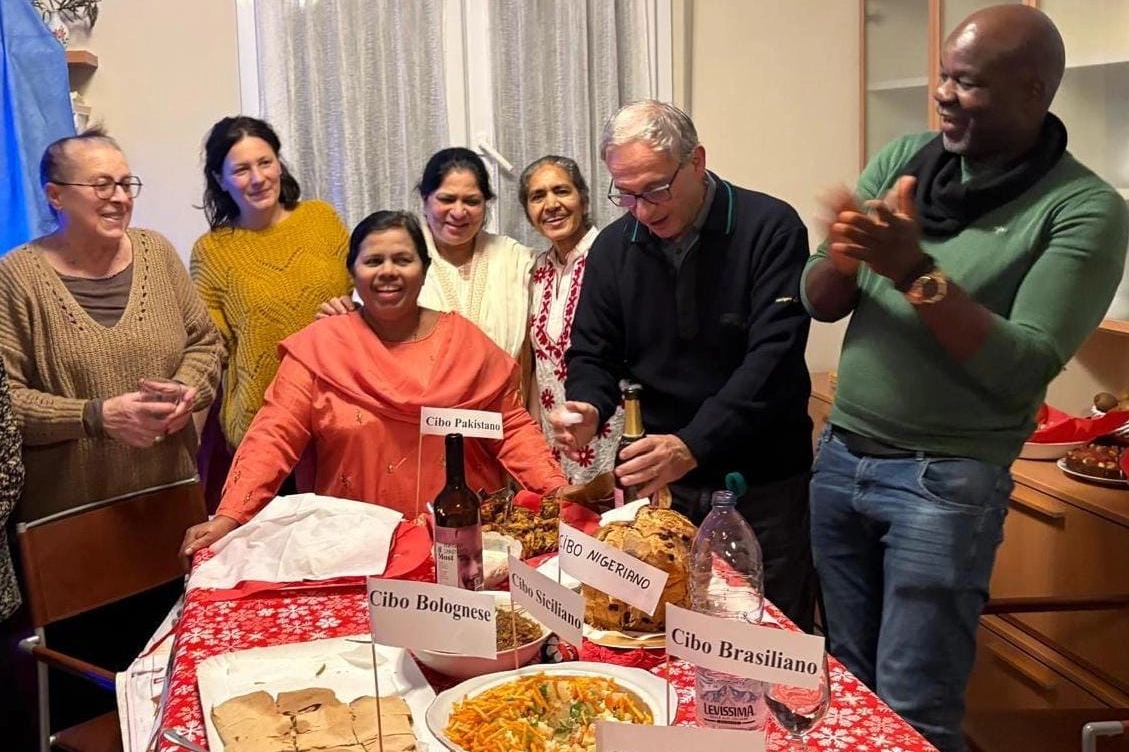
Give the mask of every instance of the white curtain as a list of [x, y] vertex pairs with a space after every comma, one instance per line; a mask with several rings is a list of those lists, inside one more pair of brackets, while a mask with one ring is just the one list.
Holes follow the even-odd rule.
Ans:
[[420, 202], [414, 188], [428, 156], [447, 143], [448, 133], [444, 87], [441, 1], [301, 0], [255, 0], [255, 13], [261, 114], [278, 130], [287, 162], [302, 186], [303, 196], [332, 202], [350, 228], [373, 211], [383, 209], [419, 210]]
[[517, 200], [517, 178], [524, 166], [544, 154], [559, 154], [576, 160], [591, 190], [591, 216], [599, 228], [623, 213], [604, 198], [610, 177], [599, 158], [598, 141], [604, 122], [624, 103], [657, 95], [658, 85], [655, 74], [654, 1], [640, 0], [490, 0], [490, 12], [493, 94], [496, 149], [515, 165], [515, 176], [502, 175], [497, 208], [499, 230], [538, 249], [547, 244], [529, 225]]
[[[464, 45], [464, 50], [489, 49], [485, 60], [467, 51], [461, 66], [444, 71], [445, 51], [455, 35], [470, 34], [447, 17], [448, 28], [444, 29], [444, 0], [254, 0], [261, 113], [279, 131], [284, 155], [302, 186], [304, 195], [331, 201], [350, 225], [379, 208], [421, 209], [414, 187], [430, 154], [450, 144], [447, 88], [486, 100], [493, 111], [495, 146], [515, 166], [515, 175], [499, 174], [493, 227], [539, 249], [546, 244], [529, 226], [517, 201], [517, 173], [534, 158], [551, 153], [574, 157], [591, 185], [593, 219], [602, 227], [620, 212], [603, 198], [609, 178], [598, 158], [598, 139], [604, 121], [624, 102], [657, 95], [655, 22], [656, 0], [463, 0], [464, 10], [474, 3], [487, 3], [487, 44]], [[471, 68], [488, 65], [491, 92], [473, 91]]]

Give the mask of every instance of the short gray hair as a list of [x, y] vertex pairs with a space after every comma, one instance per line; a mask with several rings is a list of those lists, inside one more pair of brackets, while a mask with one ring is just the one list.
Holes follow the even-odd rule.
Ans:
[[688, 160], [694, 149], [700, 144], [694, 124], [687, 114], [672, 104], [655, 100], [642, 100], [622, 106], [605, 124], [600, 142], [600, 158], [605, 161], [608, 149], [637, 141], [649, 144], [655, 151], [671, 153], [680, 164]]

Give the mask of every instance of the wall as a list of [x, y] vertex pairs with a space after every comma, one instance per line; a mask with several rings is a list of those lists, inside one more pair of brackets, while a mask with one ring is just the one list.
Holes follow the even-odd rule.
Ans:
[[101, 4], [98, 22], [89, 35], [77, 33], [69, 46], [89, 48], [99, 56], [99, 68], [87, 80], [75, 81], [93, 110], [91, 124], [101, 122], [123, 147], [133, 172], [145, 182], [134, 209], [133, 225], [155, 229], [168, 236], [186, 262], [194, 240], [208, 228], [201, 212], [193, 207], [200, 204], [203, 184], [200, 151], [204, 132], [220, 117], [240, 111], [235, 5], [231, 0], [194, 0], [190, 3], [175, 3], [168, 0], [109, 0]]
[[[838, 182], [853, 185], [858, 172], [859, 86], [858, 6], [857, 2], [814, 0], [689, 0], [675, 6], [676, 42], [683, 40], [687, 48], [681, 52], [690, 67], [688, 75], [676, 79], [676, 99], [692, 115], [706, 150], [708, 167], [738, 184], [776, 195], [792, 204], [808, 224], [813, 241], [823, 236], [815, 221], [818, 208], [817, 195], [822, 188]], [[808, 351], [808, 365], [813, 371], [832, 370], [837, 362], [843, 327], [839, 325], [813, 324]]]

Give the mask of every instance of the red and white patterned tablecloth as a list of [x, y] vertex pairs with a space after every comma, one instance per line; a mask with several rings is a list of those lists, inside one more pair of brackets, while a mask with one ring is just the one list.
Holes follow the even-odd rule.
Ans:
[[[189, 590], [177, 631], [172, 670], [160, 728], [173, 730], [190, 740], [207, 748], [202, 708], [196, 682], [196, 663], [215, 655], [255, 647], [273, 646], [364, 633], [369, 629], [363, 585], [262, 593], [235, 600], [212, 600], [207, 590]], [[838, 663], [831, 659], [832, 703], [826, 717], [808, 737], [810, 749], [858, 752], [936, 752], [932, 746]], [[694, 666], [676, 658], [670, 662], [672, 683], [679, 698], [677, 725], [694, 725]], [[659, 676], [665, 676], [666, 661], [662, 651], [615, 651], [614, 662], [640, 666]], [[789, 750], [786, 734], [770, 719], [766, 740], [767, 750]], [[581, 658], [589, 660], [614, 657], [608, 651], [586, 643], [581, 650]], [[445, 689], [455, 683], [425, 670], [425, 674], [437, 690]], [[411, 574], [407, 579], [433, 580], [433, 567], [429, 564]], [[175, 752], [180, 748], [161, 738], [158, 752]], [[783, 620], [778, 611], [769, 607], [775, 617]]]

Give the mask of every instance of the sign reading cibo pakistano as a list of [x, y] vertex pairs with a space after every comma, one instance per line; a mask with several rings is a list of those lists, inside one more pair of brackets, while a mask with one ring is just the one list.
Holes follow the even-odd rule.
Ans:
[[812, 689], [819, 687], [824, 645], [824, 637], [721, 618], [691, 611], [668, 603], [666, 607], [666, 648], [668, 652], [700, 667], [752, 679]]
[[481, 438], [496, 439], [503, 439], [502, 415], [498, 412], [445, 408], [422, 407], [420, 419], [420, 433], [426, 435], [443, 435], [454, 433]]
[[490, 594], [430, 583], [391, 580], [369, 577], [367, 581], [367, 597], [370, 613], [370, 628], [374, 642], [383, 645], [413, 649], [446, 651], [490, 658], [496, 657], [495, 597]]
[[584, 583], [626, 603], [652, 616], [661, 597], [668, 578], [667, 573], [573, 528], [562, 522], [559, 527], [559, 568]]
[[585, 608], [583, 596], [557, 583], [511, 555], [509, 559], [510, 591], [514, 604], [526, 609], [529, 614], [552, 630], [563, 640], [577, 646], [581, 645], [583, 619]]

